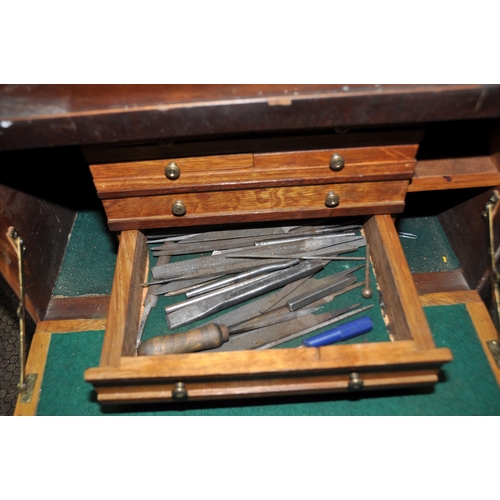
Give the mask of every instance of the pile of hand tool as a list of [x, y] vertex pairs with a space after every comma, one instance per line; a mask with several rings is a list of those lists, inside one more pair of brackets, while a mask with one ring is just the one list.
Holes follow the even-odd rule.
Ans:
[[[247, 349], [263, 349], [275, 346], [358, 314], [373, 306], [360, 307], [360, 303], [330, 312], [318, 312], [320, 308], [342, 293], [364, 286], [363, 297], [370, 298], [368, 250], [365, 257], [349, 257], [349, 253], [368, 246], [358, 224], [251, 228], [219, 231], [210, 231], [194, 234], [147, 236], [154, 257], [159, 257], [156, 265], [151, 268], [152, 280], [144, 285], [148, 287], [136, 344], [139, 356], [203, 351], [227, 351]], [[185, 299], [165, 307], [166, 321], [170, 330], [209, 318], [208, 322], [187, 332], [166, 334], [140, 342], [146, 320], [159, 295], [174, 296], [184, 294]], [[307, 346], [320, 346], [367, 332], [369, 317], [365, 321], [344, 325], [315, 340], [309, 339]], [[323, 278], [310, 279], [330, 262], [337, 260], [363, 260], [362, 264], [353, 266]], [[365, 282], [358, 283], [353, 273], [366, 264]], [[189, 259], [171, 262], [171, 256], [191, 255]], [[223, 314], [214, 315], [234, 306], [239, 306]]]

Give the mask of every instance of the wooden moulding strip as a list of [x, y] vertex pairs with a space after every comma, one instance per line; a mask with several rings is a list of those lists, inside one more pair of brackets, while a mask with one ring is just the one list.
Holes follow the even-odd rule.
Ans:
[[38, 328], [32, 339], [28, 358], [25, 369], [26, 375], [35, 374], [37, 375], [32, 397], [30, 403], [21, 403], [21, 394], [18, 396], [14, 416], [35, 416], [39, 400], [41, 387], [46, 363], [47, 356], [51, 338], [51, 333], [44, 331], [38, 332]]
[[500, 174], [491, 157], [485, 156], [480, 157], [459, 158], [421, 161], [417, 163], [414, 176], [408, 188], [408, 192], [415, 192], [424, 191], [479, 187], [493, 187], [500, 184]]
[[102, 189], [98, 186], [100, 199], [107, 199], [125, 198], [130, 197], [215, 192], [248, 189], [263, 189], [268, 188], [331, 184], [332, 182], [341, 183], [351, 183], [383, 181], [408, 180], [412, 179], [414, 162], [369, 163], [342, 169], [338, 172], [331, 172], [327, 162], [323, 167], [316, 167], [284, 166], [269, 168], [261, 168], [234, 169], [229, 176], [227, 172], [215, 172], [208, 170], [204, 173], [193, 172], [189, 173], [183, 172], [180, 178], [174, 181], [168, 181], [163, 173], [160, 178], [153, 179], [147, 176], [122, 180], [120, 178], [105, 182]]
[[469, 291], [455, 292], [446, 292], [423, 295], [419, 298], [424, 306], [449, 305], [464, 303], [466, 307], [479, 339], [497, 382], [500, 387], [500, 369], [496, 363], [486, 343], [492, 340], [499, 340], [499, 335], [485, 305], [478, 292], [474, 290]]
[[414, 340], [417, 349], [432, 349], [435, 345], [424, 312], [396, 230], [390, 215], [372, 216], [363, 227], [371, 248], [371, 255], [375, 271], [389, 319], [391, 333], [396, 340]]
[[413, 273], [412, 275], [417, 291], [419, 295], [448, 291], [468, 291], [469, 287], [461, 271], [457, 270], [450, 271], [433, 272], [421, 273]]
[[105, 317], [97, 319], [82, 319], [60, 320], [40, 321], [37, 325], [36, 330], [31, 343], [29, 354], [26, 365], [26, 374], [36, 374], [37, 378], [33, 392], [32, 400], [28, 403], [22, 403], [20, 396], [18, 396], [14, 416], [32, 416], [36, 415], [37, 408], [39, 401], [41, 388], [52, 334], [61, 334], [73, 332], [80, 332], [98, 330], [104, 330], [106, 321]]
[[150, 380], [159, 381], [160, 379], [181, 380], [192, 378], [219, 379], [223, 377], [247, 378], [252, 377], [262, 378], [267, 376], [307, 374], [327, 370], [332, 373], [349, 370], [368, 369], [384, 370], [393, 367], [419, 366], [421, 368], [428, 366], [437, 367], [444, 363], [451, 361], [452, 357], [450, 350], [446, 348], [423, 350], [415, 350], [415, 344], [411, 341], [370, 343], [328, 346], [317, 348], [276, 349], [260, 351], [211, 352], [170, 355], [165, 356], [123, 357], [119, 368], [105, 367], [89, 368], [85, 373], [85, 380], [93, 383], [97, 386], [111, 382], [126, 382], [139, 383]]
[[141, 307], [142, 287], [140, 286], [143, 281], [147, 264], [147, 248], [145, 236], [139, 231], [123, 231], [121, 237], [111, 294], [106, 331], [104, 339], [100, 362], [100, 366], [119, 366], [122, 355], [132, 355], [135, 349], [134, 345], [138, 327]]
[[49, 303], [47, 311], [44, 318], [45, 321], [50, 320], [80, 318], [104, 318], [107, 316], [109, 303], [109, 295], [93, 295], [91, 296], [69, 297], [52, 297]]
[[[280, 378], [272, 380], [251, 380], [232, 382], [213, 382], [209, 384], [203, 383], [190, 382], [185, 386], [188, 393], [188, 400], [213, 400], [231, 398], [276, 397], [287, 395], [305, 394], [309, 395], [327, 393], [353, 391], [348, 387], [349, 381], [349, 374], [344, 374], [337, 376], [320, 376], [296, 378]], [[99, 402], [104, 404], [109, 403], [148, 403], [173, 401], [172, 392], [174, 384], [101, 387], [96, 388]], [[438, 369], [411, 372], [405, 371], [390, 373], [362, 373], [363, 388], [357, 392], [379, 389], [391, 389], [401, 387], [429, 386], [438, 382]]]

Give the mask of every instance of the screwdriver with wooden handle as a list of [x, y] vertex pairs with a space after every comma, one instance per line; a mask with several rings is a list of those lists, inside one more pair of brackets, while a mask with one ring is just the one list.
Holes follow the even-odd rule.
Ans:
[[198, 328], [185, 332], [164, 335], [151, 338], [140, 344], [137, 351], [138, 355], [160, 355], [186, 353], [202, 351], [218, 347], [229, 340], [229, 336], [234, 333], [240, 333], [287, 321], [311, 314], [319, 310], [319, 307], [315, 307], [298, 311], [278, 310], [228, 327], [223, 324], [219, 325], [214, 323], [206, 324]]

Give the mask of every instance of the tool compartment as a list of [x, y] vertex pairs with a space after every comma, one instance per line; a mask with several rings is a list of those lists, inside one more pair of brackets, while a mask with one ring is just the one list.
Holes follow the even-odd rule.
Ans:
[[144, 232], [133, 230], [122, 232], [100, 365], [86, 370], [85, 379], [93, 384], [100, 403], [169, 402], [167, 401], [269, 396], [283, 394], [316, 393], [338, 391], [360, 391], [375, 389], [434, 384], [438, 381], [438, 373], [441, 365], [451, 360], [451, 353], [447, 348], [436, 349], [403, 253], [391, 215], [375, 215], [367, 218], [362, 228], [370, 246], [370, 253], [378, 288], [382, 295], [389, 331], [386, 341], [372, 342], [363, 340], [347, 344], [303, 349], [283, 347], [257, 351], [205, 352], [159, 356], [136, 356], [135, 343], [143, 299], [141, 284], [146, 280], [148, 253]]
[[[415, 155], [421, 138], [408, 131], [398, 138], [373, 131], [360, 140], [361, 135], [334, 136], [334, 144], [303, 148], [288, 145], [287, 149], [263, 146], [255, 150], [239, 143], [224, 159], [212, 157], [211, 165], [202, 153], [211, 149], [233, 148], [233, 144], [202, 145], [197, 158], [171, 155], [161, 160], [151, 160], [115, 163], [96, 161], [91, 167], [97, 189], [106, 211], [110, 228], [122, 231], [116, 270], [100, 364], [86, 371], [85, 378], [94, 385], [100, 403], [131, 403], [234, 398], [343, 391], [362, 391], [436, 384], [441, 364], [452, 361], [449, 349], [435, 347], [394, 223], [393, 215], [402, 212], [408, 190], [452, 189], [469, 185], [493, 186], [499, 177], [498, 171], [489, 167], [479, 171], [475, 157], [484, 153], [471, 155], [466, 170], [453, 159], [453, 151], [442, 158], [427, 149], [417, 176], [415, 169]], [[159, 228], [192, 228], [220, 224], [270, 222], [352, 216], [364, 216], [363, 230], [369, 244], [372, 263], [387, 325], [386, 338], [372, 342], [369, 336], [343, 344], [314, 348], [280, 347], [271, 349], [223, 352], [204, 352], [158, 356], [136, 356], [135, 342], [144, 297], [140, 285], [146, 280], [148, 253], [144, 230]], [[331, 170], [329, 163], [334, 153], [343, 152], [345, 164], [340, 171]], [[173, 161], [180, 169], [180, 174], [174, 181], [165, 176], [165, 168]], [[340, 196], [338, 204], [327, 207], [326, 198], [331, 191]], [[183, 201], [184, 214], [174, 215], [171, 210], [175, 201]], [[429, 135], [432, 144], [442, 141], [442, 128], [438, 127], [436, 133]], [[184, 151], [181, 145], [172, 152]], [[467, 176], [473, 171], [473, 183]], [[452, 176], [447, 175], [452, 162]]]

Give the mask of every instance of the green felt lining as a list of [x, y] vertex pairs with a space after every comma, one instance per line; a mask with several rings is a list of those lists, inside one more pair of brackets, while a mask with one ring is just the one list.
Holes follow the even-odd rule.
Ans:
[[396, 229], [400, 232], [414, 234], [418, 239], [411, 239], [400, 237], [401, 244], [412, 273], [440, 272], [454, 270], [458, 268], [458, 261], [436, 216], [430, 216], [428, 217], [401, 217], [396, 222]]
[[106, 295], [111, 293], [111, 289], [116, 261], [117, 249], [117, 242], [115, 237], [109, 232], [104, 214], [99, 210], [79, 211], [74, 224], [60, 272], [53, 291], [53, 296], [64, 296], [68, 297], [90, 295]]
[[[316, 314], [328, 312], [358, 303], [360, 308], [369, 305], [375, 306], [361, 314], [370, 317], [373, 324], [373, 330], [363, 337], [362, 342], [380, 342], [389, 340], [387, 329], [383, 320], [379, 304], [379, 294], [375, 284], [375, 277], [371, 267], [371, 279], [373, 294], [370, 299], [366, 299], [361, 296], [362, 287], [353, 290], [337, 297], [329, 303], [324, 305]], [[238, 306], [232, 307], [210, 317], [172, 330], [168, 329], [164, 307], [186, 299], [185, 294], [173, 297], [159, 296], [157, 304], [151, 311], [145, 326], [142, 339], [143, 341], [155, 336], [186, 331], [200, 326]], [[364, 261], [332, 261], [311, 279], [318, 279], [364, 263]], [[302, 338], [288, 342], [276, 348], [294, 347], [300, 345]], [[364, 281], [364, 266], [353, 273], [359, 283]], [[365, 257], [365, 251], [364, 247], [346, 255], [353, 257]], [[335, 325], [317, 330], [304, 338], [327, 330]], [[150, 254], [150, 260], [151, 266], [155, 266], [157, 259]], [[357, 315], [342, 321], [344, 322], [362, 317], [361, 315]], [[359, 338], [350, 339], [347, 343], [360, 342]], [[151, 271], [148, 278], [151, 279]]]
[[[52, 295], [59, 296], [105, 295], [110, 293], [116, 261], [117, 247], [116, 237], [108, 230], [105, 214], [100, 210], [79, 211], [72, 230], [60, 273]], [[417, 235], [417, 240], [412, 240], [401, 238], [401, 243], [411, 271], [417, 273], [452, 270], [457, 268], [458, 262], [436, 217], [400, 217], [397, 221], [397, 231], [412, 233]]]
[[396, 416], [411, 415], [500, 415], [500, 391], [466, 309], [462, 303], [457, 305], [424, 307], [437, 347], [450, 347], [454, 357], [453, 361], [443, 366], [441, 380], [433, 389], [415, 389], [369, 392], [361, 394], [336, 394], [321, 396], [290, 397], [222, 402], [208, 402], [179, 405], [155, 405], [101, 406], [97, 401], [92, 385], [84, 381], [83, 374], [88, 367], [98, 366], [103, 337], [103, 331], [77, 332], [52, 335], [38, 407], [37, 415], [147, 415], [170, 416], [234, 416], [257, 415], [267, 416], [366, 415]]

